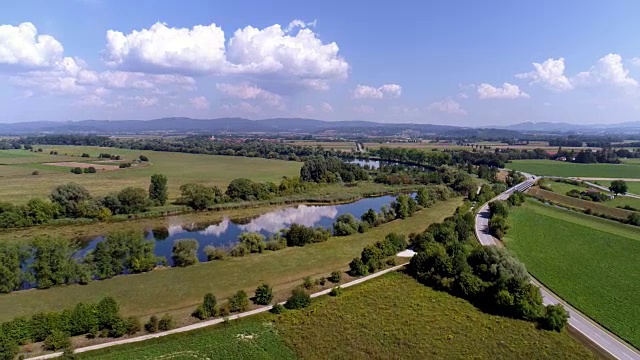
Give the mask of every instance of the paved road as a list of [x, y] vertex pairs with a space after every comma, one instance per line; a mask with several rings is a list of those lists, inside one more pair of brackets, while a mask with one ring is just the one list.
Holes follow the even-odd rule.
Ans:
[[[543, 299], [543, 304], [562, 304], [570, 315], [568, 323], [570, 327], [577, 331], [587, 338], [594, 344], [615, 358], [625, 360], [640, 360], [640, 353], [631, 346], [627, 344], [606, 330], [602, 328], [587, 317], [575, 309], [564, 302], [556, 295], [532, 278], [532, 283], [539, 286]], [[488, 226], [489, 214], [488, 204], [485, 204], [479, 211], [476, 216], [476, 236], [480, 243], [485, 246], [502, 246], [501, 242], [490, 234]], [[537, 178], [526, 173], [527, 180], [506, 191], [490, 201], [504, 200], [513, 192], [521, 189], [525, 189], [531, 186]]]
[[[119, 345], [133, 343], [166, 336], [170, 335], [194, 330], [219, 324], [225, 321], [222, 317], [210, 320], [201, 322], [167, 331], [144, 335], [85, 347], [75, 349], [73, 353], [79, 353], [106, 348]], [[340, 285], [341, 288], [347, 288], [362, 283], [390, 272], [398, 270], [408, 264], [404, 263], [355, 280], [344, 284]], [[229, 316], [228, 319], [233, 320], [265, 312], [270, 310], [273, 307], [270, 305], [253, 310]], [[43, 360], [56, 358], [62, 356], [63, 352], [57, 352], [40, 356], [29, 358], [29, 360]], [[311, 294], [311, 298], [329, 294], [332, 288]], [[282, 301], [281, 305], [285, 305]]]

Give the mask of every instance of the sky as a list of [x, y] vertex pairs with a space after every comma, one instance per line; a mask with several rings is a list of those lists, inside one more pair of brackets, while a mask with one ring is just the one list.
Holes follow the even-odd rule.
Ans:
[[121, 120], [173, 117], [213, 118], [226, 117], [261, 118], [293, 117], [329, 120], [365, 120], [393, 123], [406, 122], [474, 126], [500, 125], [544, 121], [580, 124], [604, 124], [640, 120], [640, 2], [635, 0], [583, 1], [444, 0], [408, 1], [341, 1], [89, 0], [23, 0], [4, 2], [0, 14], [0, 123], [50, 120], [59, 121], [92, 119]]

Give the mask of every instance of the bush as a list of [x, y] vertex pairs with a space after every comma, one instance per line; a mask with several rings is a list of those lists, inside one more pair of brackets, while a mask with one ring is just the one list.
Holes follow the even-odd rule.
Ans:
[[40, 174], [39, 171], [34, 171], [33, 170], [32, 175], [36, 176]]
[[220, 260], [224, 259], [227, 255], [227, 254], [223, 249], [214, 247], [213, 245], [209, 245], [205, 246], [204, 251], [207, 257], [208, 261], [216, 260]]
[[212, 293], [207, 293], [204, 297], [203, 302], [196, 310], [193, 314], [193, 316], [202, 320], [212, 317], [216, 316], [218, 312], [217, 305], [217, 301], [215, 297]]
[[6, 336], [0, 336], [0, 360], [13, 360], [20, 350], [19, 344], [5, 335]]
[[84, 169], [84, 173], [96, 173], [97, 171], [95, 167], [89, 167]]
[[273, 290], [271, 286], [266, 283], [264, 283], [259, 286], [258, 287], [255, 292], [254, 303], [260, 305], [268, 305], [273, 299]]
[[270, 310], [271, 313], [276, 314], [281, 314], [283, 311], [284, 313], [285, 308], [283, 305], [279, 304], [275, 304]]
[[158, 331], [159, 329], [159, 323], [158, 318], [154, 315], [152, 315], [149, 320], [145, 325], [144, 327], [146, 331], [150, 333], [154, 333]]
[[149, 158], [148, 157], [144, 155], [140, 155], [139, 157], [140, 161], [147, 162], [149, 161]]
[[239, 244], [243, 245], [250, 253], [262, 253], [265, 248], [265, 241], [264, 243], [265, 238], [262, 234], [255, 232], [246, 232], [241, 234], [238, 238]]
[[120, 163], [119, 166], [120, 169], [129, 168], [131, 167], [131, 163]]
[[230, 312], [241, 312], [246, 310], [249, 306], [249, 300], [248, 296], [244, 290], [241, 290], [228, 299], [228, 303]]
[[331, 282], [335, 283], [339, 283], [341, 280], [342, 273], [338, 270], [336, 270], [332, 272], [328, 279]]
[[229, 253], [230, 256], [237, 257], [242, 257], [248, 254], [249, 254], [249, 249], [245, 246], [242, 244], [238, 244], [233, 247]]
[[83, 172], [82, 168], [79, 167], [75, 167], [71, 169], [70, 172], [76, 174], [82, 174]]
[[306, 276], [308, 277], [303, 278], [303, 282], [302, 286], [306, 289], [308, 290], [314, 287], [315, 284], [311, 278], [311, 277]]
[[303, 288], [298, 287], [292, 291], [292, 295], [289, 297], [284, 306], [287, 309], [291, 310], [296, 309], [300, 309], [308, 307], [311, 303], [311, 299], [309, 293], [305, 292]]
[[548, 330], [556, 331], [560, 332], [566, 325], [569, 317], [565, 309], [560, 303], [556, 305], [548, 305], [545, 307], [543, 316], [538, 320], [542, 327]]
[[350, 262], [349, 266], [350, 268], [349, 272], [351, 276], [361, 276], [368, 275], [369, 271], [368, 270], [368, 266], [360, 259], [362, 258], [355, 258]]
[[324, 286], [326, 283], [326, 278], [324, 277], [320, 277], [320, 278], [316, 280], [317, 285], [322, 286]]
[[197, 252], [199, 245], [198, 241], [195, 239], [180, 239], [175, 241], [173, 246], [172, 253], [172, 258], [175, 266], [182, 267], [190, 266], [198, 263], [198, 259]]
[[69, 347], [71, 345], [70, 338], [69, 334], [60, 330], [56, 329], [51, 332], [51, 333], [44, 341], [44, 348], [47, 350], [57, 350]]
[[126, 324], [126, 333], [129, 335], [133, 335], [141, 330], [141, 324], [138, 318], [134, 316], [130, 316], [132, 317], [129, 317], [125, 320]]
[[333, 287], [329, 294], [331, 296], [336, 297], [342, 294], [343, 290], [340, 286]]
[[167, 331], [173, 328], [174, 327], [174, 323], [171, 315], [170, 314], [166, 314], [159, 320], [158, 325], [158, 329], [161, 331]]

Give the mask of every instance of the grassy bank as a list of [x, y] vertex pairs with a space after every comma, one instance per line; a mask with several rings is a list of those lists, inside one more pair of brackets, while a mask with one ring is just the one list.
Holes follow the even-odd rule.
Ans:
[[[558, 333], [538, 330], [533, 323], [488, 315], [481, 312], [465, 301], [442, 292], [437, 292], [402, 274], [392, 273], [348, 289], [339, 298], [320, 297], [308, 309], [288, 312], [279, 316], [267, 314], [244, 319], [238, 322], [180, 335], [88, 353], [79, 355], [81, 359], [103, 359], [200, 358], [231, 358], [286, 359], [295, 357], [305, 359], [458, 359], [481, 358], [574, 359], [591, 359], [596, 357], [564, 332]], [[287, 344], [291, 350], [286, 351], [282, 344]], [[229, 353], [229, 349], [234, 349], [238, 355]]]
[[[0, 189], [0, 198], [4, 201], [16, 203], [25, 203], [32, 197], [47, 197], [55, 186], [71, 182], [75, 182], [84, 186], [94, 195], [103, 196], [111, 192], [116, 192], [127, 186], [134, 186], [148, 188], [150, 176], [155, 173], [162, 173], [168, 177], [169, 197], [171, 201], [179, 196], [179, 187], [185, 183], [192, 182], [218, 186], [225, 188], [231, 180], [241, 177], [247, 177], [255, 181], [272, 181], [277, 182], [284, 176], [297, 176], [303, 163], [297, 162], [256, 158], [133, 150], [84, 146], [46, 146], [42, 145], [43, 153], [20, 150], [0, 150], [0, 157]], [[101, 162], [97, 157], [100, 153], [119, 155], [126, 161], [136, 160], [141, 155], [147, 156], [151, 161], [132, 168], [101, 171], [95, 174], [72, 174], [69, 167], [46, 165], [50, 163], [57, 163], [70, 161], [94, 164], [110, 164]], [[86, 159], [79, 156], [87, 152], [91, 157]], [[49, 151], [58, 151], [58, 155], [49, 155]], [[40, 175], [31, 175], [33, 171], [38, 171]]]
[[528, 201], [523, 207], [514, 209], [509, 216], [510, 230], [504, 244], [525, 263], [531, 273], [554, 292], [581, 311], [635, 346], [640, 348], [640, 336], [637, 325], [640, 320], [640, 307], [636, 306], [640, 290], [640, 264], [637, 260], [640, 255], [640, 228], [630, 226], [541, 204], [533, 201]]
[[[19, 241], [42, 235], [49, 235], [60, 236], [70, 239], [88, 239], [117, 230], [132, 230], [151, 229], [171, 224], [194, 223], [218, 223], [225, 217], [232, 219], [252, 217], [287, 206], [295, 204], [336, 204], [356, 201], [365, 197], [400, 193], [414, 190], [415, 186], [393, 186], [368, 182], [359, 182], [357, 186], [347, 187], [341, 184], [333, 184], [314, 188], [305, 193], [263, 201], [220, 204], [214, 210], [201, 212], [191, 212], [170, 216], [156, 216], [147, 218], [131, 219], [124, 217], [105, 222], [79, 220], [78, 222], [65, 225], [44, 225], [28, 228], [6, 229], [0, 229], [0, 241]], [[137, 216], [144, 216], [145, 212]], [[172, 207], [167, 205], [166, 209]]]
[[199, 302], [205, 293], [212, 292], [221, 299], [240, 289], [252, 291], [263, 281], [267, 281], [276, 288], [288, 287], [306, 276], [325, 275], [336, 269], [346, 268], [350, 260], [361, 252], [362, 248], [384, 238], [389, 231], [407, 234], [423, 231], [430, 223], [438, 222], [451, 215], [462, 202], [462, 198], [455, 198], [419, 212], [411, 218], [393, 221], [364, 233], [346, 237], [332, 237], [328, 241], [299, 248], [288, 248], [278, 251], [198, 264], [187, 268], [174, 268], [135, 275], [120, 276], [108, 280], [91, 282], [87, 285], [74, 285], [43, 290], [29, 290], [0, 295], [0, 322], [19, 316], [31, 314], [40, 311], [57, 310], [69, 307], [80, 301], [95, 301], [105, 296], [113, 296], [121, 304], [124, 314], [141, 316], [192, 307]]
[[550, 160], [516, 160], [505, 165], [506, 168], [538, 175], [568, 177], [591, 177], [614, 178], [640, 178], [640, 166], [623, 164], [582, 164], [572, 163]]

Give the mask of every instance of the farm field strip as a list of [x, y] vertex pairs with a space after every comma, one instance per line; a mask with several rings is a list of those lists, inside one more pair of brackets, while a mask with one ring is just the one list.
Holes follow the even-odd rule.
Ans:
[[640, 291], [640, 266], [636, 260], [640, 253], [640, 229], [633, 227], [541, 204], [530, 200], [523, 207], [514, 209], [509, 216], [510, 230], [505, 241], [506, 246], [522, 260], [533, 275], [564, 300], [582, 312], [636, 347], [640, 347], [640, 335], [637, 331], [637, 324], [640, 319], [640, 310], [637, 306], [637, 295]]

